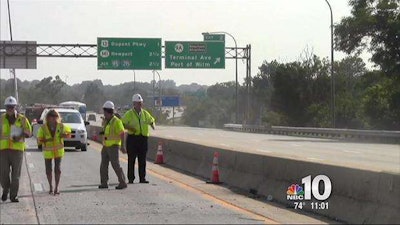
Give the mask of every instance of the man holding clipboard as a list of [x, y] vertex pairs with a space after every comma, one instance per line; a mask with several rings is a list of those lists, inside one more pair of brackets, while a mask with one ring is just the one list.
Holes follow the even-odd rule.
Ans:
[[[19, 202], [18, 198], [19, 182], [20, 177], [24, 151], [26, 147], [25, 144], [25, 138], [31, 137], [32, 130], [31, 126], [27, 118], [16, 111], [17, 101], [14, 97], [10, 96], [5, 99], [6, 112], [0, 118], [0, 181], [3, 191], [1, 198], [2, 201], [6, 201], [9, 193], [11, 202]], [[10, 177], [10, 170], [11, 172], [11, 180]]]

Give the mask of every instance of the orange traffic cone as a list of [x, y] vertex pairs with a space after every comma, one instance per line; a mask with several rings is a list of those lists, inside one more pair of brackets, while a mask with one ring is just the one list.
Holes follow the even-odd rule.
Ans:
[[164, 164], [163, 150], [162, 145], [162, 141], [159, 141], [157, 151], [156, 157], [155, 164]]
[[211, 181], [207, 183], [217, 184], [221, 184], [223, 182], [220, 182], [219, 178], [219, 174], [218, 161], [219, 153], [217, 152], [215, 152], [214, 155], [212, 167]]

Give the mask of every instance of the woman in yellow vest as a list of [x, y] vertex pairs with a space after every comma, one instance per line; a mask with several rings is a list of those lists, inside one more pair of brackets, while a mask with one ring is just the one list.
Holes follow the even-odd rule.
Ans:
[[64, 138], [69, 138], [71, 134], [71, 129], [67, 126], [61, 123], [61, 119], [59, 113], [55, 110], [51, 110], [47, 113], [45, 122], [39, 129], [37, 134], [38, 142], [42, 145], [43, 153], [45, 160], [46, 173], [49, 184], [49, 194], [53, 194], [52, 177], [52, 160], [54, 159], [55, 164], [54, 168], [55, 178], [55, 184], [54, 195], [59, 195], [59, 184], [61, 173], [61, 160], [64, 155]]

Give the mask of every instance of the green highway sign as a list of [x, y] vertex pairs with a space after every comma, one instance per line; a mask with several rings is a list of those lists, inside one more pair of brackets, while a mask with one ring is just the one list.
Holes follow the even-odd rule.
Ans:
[[225, 40], [225, 34], [211, 34], [205, 33], [204, 35], [203, 33], [204, 41], [220, 41], [224, 42]]
[[225, 68], [225, 42], [215, 42], [213, 41], [207, 42], [169, 41], [165, 41], [165, 68], [183, 69], [187, 68], [210, 69], [221, 69]]
[[161, 70], [161, 38], [104, 38], [102, 37], [97, 39], [97, 55], [98, 69], [101, 70]]

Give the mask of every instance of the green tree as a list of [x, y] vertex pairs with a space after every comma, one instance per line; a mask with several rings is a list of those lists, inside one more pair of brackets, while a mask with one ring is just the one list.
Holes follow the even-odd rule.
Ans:
[[[363, 86], [367, 90], [363, 92], [362, 101], [362, 109], [367, 123], [371, 128], [388, 129], [400, 129], [399, 121], [400, 115], [400, 15], [400, 2], [397, 0], [351, 0], [350, 5], [352, 8], [352, 15], [341, 20], [339, 24], [335, 26], [335, 35], [336, 49], [343, 51], [349, 54], [353, 53], [357, 54], [364, 50], [368, 50], [372, 55], [371, 61], [378, 65], [383, 73], [376, 72], [375, 75], [381, 75], [372, 86]], [[362, 82], [366, 82], [365, 78]]]
[[85, 91], [83, 101], [87, 104], [87, 108], [90, 110], [99, 111], [105, 101], [105, 98], [104, 93], [102, 88], [103, 86], [101, 80], [100, 83], [96, 82], [92, 82], [89, 84], [87, 86]]
[[224, 124], [231, 122], [233, 118], [235, 111], [234, 101], [235, 91], [235, 82], [227, 82], [225, 83], [218, 83], [209, 87], [206, 92], [206, 96], [199, 95], [199, 90], [192, 94], [192, 96], [185, 96], [184, 101], [186, 104], [186, 109], [183, 115], [183, 123], [190, 126], [201, 126], [222, 128]]
[[361, 79], [365, 75], [367, 71], [364, 63], [362, 59], [357, 57], [352, 56], [348, 56], [342, 60], [335, 63], [336, 95], [336, 123], [337, 127], [344, 128], [361, 128], [364, 126], [362, 120], [362, 114], [360, 114], [361, 106], [361, 102], [359, 101], [362, 97], [362, 94], [366, 87], [358, 85]]
[[400, 2], [397, 0], [350, 0], [349, 3], [352, 8], [351, 16], [343, 18], [340, 23], [335, 26], [335, 37], [336, 49], [343, 51], [349, 54], [354, 53], [359, 53], [366, 48], [372, 55], [371, 60], [378, 65], [387, 76], [400, 76]]
[[61, 80], [60, 76], [56, 75], [54, 79], [52, 76], [47, 77], [43, 79], [35, 85], [31, 87], [29, 91], [31, 94], [30, 99], [29, 97], [29, 102], [36, 103], [44, 103], [57, 104], [59, 103], [60, 93], [62, 89], [66, 84], [65, 82]]
[[311, 119], [314, 115], [310, 114], [309, 107], [313, 104], [328, 105], [329, 93], [325, 90], [329, 88], [328, 69], [328, 65], [327, 60], [322, 60], [313, 55], [302, 60], [289, 63], [280, 63], [276, 61], [266, 62], [260, 67], [260, 73], [253, 78], [253, 93], [256, 99], [260, 100], [265, 106], [265, 110], [263, 110], [266, 114], [263, 120], [272, 125], [306, 126], [311, 125]]

